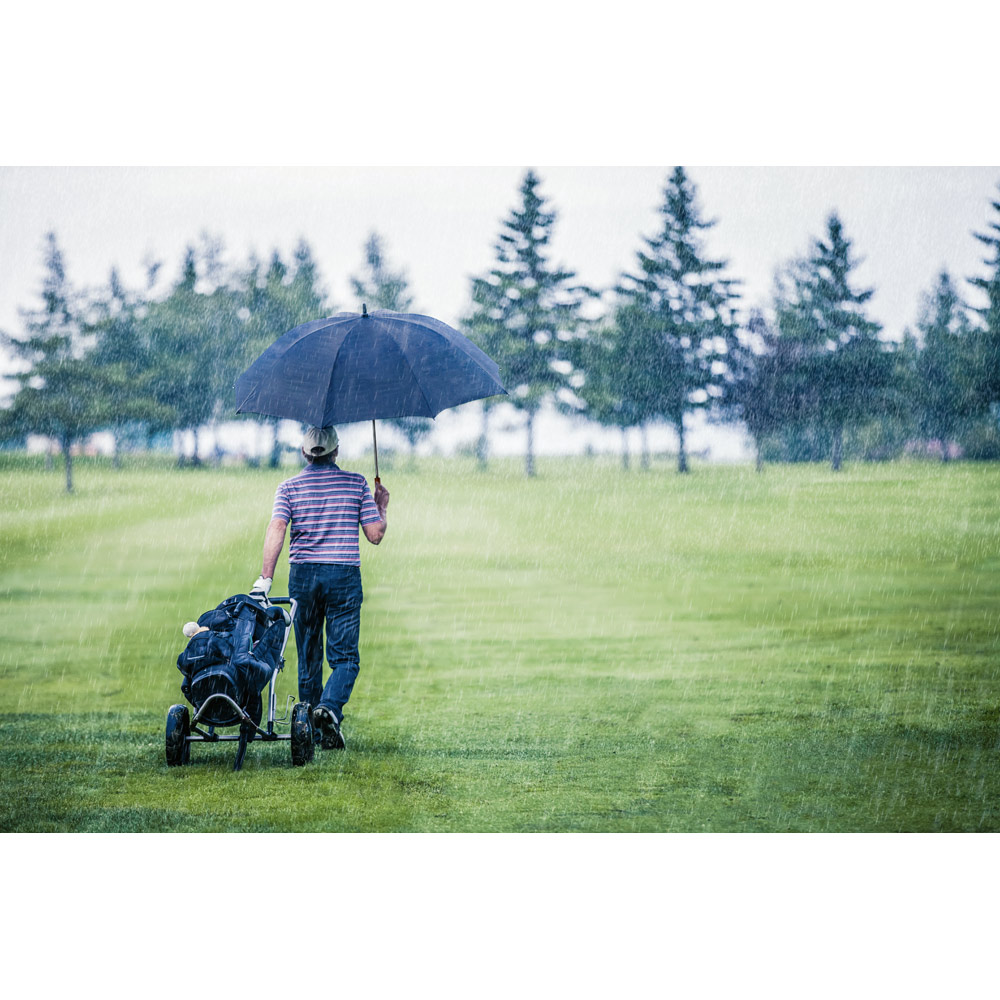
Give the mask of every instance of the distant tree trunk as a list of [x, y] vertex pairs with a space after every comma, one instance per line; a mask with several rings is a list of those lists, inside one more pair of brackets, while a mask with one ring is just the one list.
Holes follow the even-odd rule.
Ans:
[[533, 425], [535, 414], [533, 410], [528, 410], [527, 423], [527, 444], [525, 469], [527, 477], [533, 477], [535, 474], [534, 461], [534, 450]]
[[629, 470], [628, 428], [622, 426], [621, 430], [622, 436], [622, 466], [624, 470]]
[[73, 493], [72, 472], [72, 457], [71, 452], [72, 438], [68, 435], [64, 434], [61, 442], [65, 461], [66, 483], [66, 489], [67, 493]]
[[194, 466], [200, 466], [201, 462], [199, 454], [199, 441], [198, 428], [197, 426], [193, 428], [193, 447], [192, 464]]
[[476, 455], [479, 468], [483, 470], [487, 468], [488, 455], [489, 431], [489, 416], [490, 410], [487, 406], [483, 405], [481, 409], [482, 420], [481, 431], [476, 447]]
[[119, 431], [113, 429], [112, 434], [113, 443], [112, 462], [113, 469], [120, 469], [121, 465], [120, 454], [120, 450]]
[[834, 428], [832, 448], [832, 467], [833, 471], [839, 471], [842, 464], [843, 434], [843, 426], [839, 425]]
[[679, 439], [678, 468], [678, 472], [683, 474], [689, 472], [685, 441], [685, 432], [683, 420], [683, 414], [675, 423]]
[[648, 470], [650, 466], [650, 461], [648, 441], [647, 426], [644, 422], [640, 426], [641, 454], [641, 469]]
[[755, 450], [756, 452], [755, 463], [756, 470], [759, 474], [763, 469], [762, 444], [760, 439], [756, 437], [755, 442]]

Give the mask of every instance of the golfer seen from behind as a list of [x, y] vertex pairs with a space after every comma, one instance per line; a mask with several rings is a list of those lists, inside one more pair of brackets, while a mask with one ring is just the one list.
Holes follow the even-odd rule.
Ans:
[[[339, 449], [338, 435], [334, 427], [309, 428], [304, 437], [301, 451], [308, 463], [302, 472], [280, 484], [276, 492], [272, 516], [265, 535], [261, 575], [252, 589], [268, 593], [287, 528], [291, 524], [289, 551], [289, 595], [298, 603], [294, 624], [298, 663], [298, 699], [312, 706], [313, 726], [322, 749], [341, 749], [345, 746], [341, 730], [344, 709], [359, 671], [358, 643], [363, 595], [360, 568], [359, 525], [370, 543], [379, 545], [386, 531], [389, 491], [377, 483], [373, 499], [364, 476], [340, 469], [335, 463]], [[325, 647], [331, 675], [323, 686], [323, 621], [326, 625]]]

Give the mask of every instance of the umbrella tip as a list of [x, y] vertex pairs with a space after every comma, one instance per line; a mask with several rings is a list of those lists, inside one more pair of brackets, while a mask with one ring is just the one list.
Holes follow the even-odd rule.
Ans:
[[366, 304], [363, 303], [362, 310], [362, 314], [363, 318], [368, 316], [367, 312], [367, 308]]

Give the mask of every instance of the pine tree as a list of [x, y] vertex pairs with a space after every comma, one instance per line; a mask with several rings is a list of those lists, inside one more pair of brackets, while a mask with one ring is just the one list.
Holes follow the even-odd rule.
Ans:
[[87, 358], [62, 357], [38, 362], [28, 375], [16, 376], [22, 383], [9, 408], [0, 414], [0, 435], [32, 431], [57, 438], [65, 460], [66, 492], [73, 492], [72, 451], [74, 445], [89, 434], [106, 427], [115, 420], [131, 413], [128, 378], [122, 366], [96, 366]]
[[[64, 258], [54, 231], [45, 234], [43, 257], [45, 270], [40, 294], [41, 304], [39, 308], [19, 310], [24, 332], [16, 337], [0, 331], [0, 340], [21, 367], [31, 368], [37, 364], [82, 355], [85, 337], [80, 320], [81, 305], [79, 297], [67, 278]], [[47, 454], [47, 467], [51, 467], [51, 456]]]
[[390, 268], [386, 259], [383, 238], [375, 232], [371, 232], [364, 246], [365, 262], [362, 274], [350, 278], [353, 293], [359, 307], [365, 303], [370, 311], [378, 309], [396, 312], [408, 312], [414, 300], [409, 291], [408, 280], [404, 271], [395, 272]]
[[976, 239], [988, 248], [990, 254], [982, 261], [989, 269], [987, 276], [968, 279], [971, 284], [985, 294], [986, 304], [973, 310], [978, 314], [982, 327], [976, 338], [976, 351], [977, 387], [981, 408], [987, 413], [992, 406], [1000, 405], [1000, 201], [991, 201], [991, 207], [998, 216], [988, 223], [988, 233], [973, 233]]
[[[333, 308], [329, 300], [308, 242], [301, 238], [293, 251], [291, 267], [285, 263], [277, 249], [273, 250], [266, 271], [256, 255], [252, 254], [240, 278], [238, 315], [240, 319], [237, 349], [237, 375], [244, 370], [268, 347], [285, 333], [299, 325], [329, 315]], [[270, 428], [271, 440], [270, 467], [275, 468], [280, 465], [281, 443], [278, 437], [279, 418], [269, 417], [263, 421]]]
[[534, 476], [534, 422], [540, 407], [565, 385], [566, 376], [558, 367], [567, 360], [566, 346], [581, 323], [580, 308], [589, 290], [573, 283], [575, 273], [552, 265], [546, 255], [557, 213], [546, 208], [545, 198], [538, 193], [540, 178], [530, 169], [525, 175], [519, 190], [521, 204], [506, 217], [495, 245], [496, 264], [486, 275], [472, 279], [472, 311], [463, 323], [469, 336], [497, 363], [509, 395], [505, 400], [526, 413], [527, 442], [524, 468], [528, 476]]
[[96, 340], [88, 359], [101, 369], [120, 372], [126, 378], [119, 392], [111, 402], [108, 427], [114, 438], [113, 465], [120, 465], [120, 449], [122, 437], [139, 421], [145, 424], [146, 434], [165, 428], [168, 424], [170, 413], [156, 401], [153, 388], [155, 376], [153, 369], [154, 360], [147, 340], [143, 335], [140, 317], [149, 307], [143, 297], [125, 287], [117, 271], [113, 268], [105, 291], [92, 305], [87, 327]]
[[721, 378], [727, 356], [736, 338], [736, 281], [722, 275], [727, 262], [706, 257], [701, 234], [715, 224], [702, 218], [697, 203], [697, 190], [682, 167], [676, 167], [664, 186], [660, 215], [661, 229], [654, 237], [644, 237], [645, 249], [637, 252], [637, 274], [623, 273], [617, 292], [616, 326], [623, 343], [620, 353], [622, 392], [641, 422], [662, 417], [676, 429], [679, 441], [678, 471], [688, 472], [684, 419], [687, 414], [710, 403], [721, 394]]
[[924, 436], [941, 442], [942, 460], [948, 460], [949, 443], [958, 436], [967, 420], [976, 412], [976, 398], [973, 333], [964, 306], [947, 270], [942, 272], [932, 293], [925, 296], [917, 328], [921, 336], [918, 352], [915, 359], [915, 400], [919, 427]]
[[797, 396], [791, 377], [794, 370], [793, 344], [787, 339], [782, 340], [768, 323], [761, 311], [754, 309], [728, 357], [723, 393], [718, 410], [725, 418], [742, 420], [754, 442], [757, 472], [763, 469], [765, 441], [791, 419]]
[[[32, 370], [39, 366], [82, 355], [83, 337], [79, 320], [79, 298], [68, 281], [63, 255], [54, 232], [49, 231], [44, 238], [44, 274], [41, 292], [41, 307], [33, 310], [19, 310], [25, 333], [18, 338], [6, 333], [0, 334], [0, 340], [20, 365]], [[23, 424], [26, 414], [22, 413], [17, 421], [10, 413], [5, 420], [6, 434], [46, 433], [41, 428]], [[51, 451], [46, 451], [46, 468], [50, 470], [53, 466]]]
[[309, 244], [305, 239], [300, 239], [293, 252], [293, 274], [289, 294], [291, 309], [297, 321], [296, 325], [315, 319], [323, 318], [330, 309], [327, 299], [327, 294], [321, 282], [321, 278]]
[[584, 406], [584, 416], [602, 425], [619, 429], [622, 436], [622, 469], [629, 468], [628, 430], [640, 424], [640, 417], [634, 405], [624, 394], [626, 360], [623, 356], [625, 342], [612, 323], [600, 323], [593, 326], [584, 336], [569, 343], [570, 355], [574, 371], [571, 387]]
[[22, 313], [27, 334], [21, 339], [4, 336], [4, 341], [28, 367], [14, 376], [21, 385], [8, 408], [0, 414], [0, 436], [5, 438], [33, 432], [57, 438], [64, 456], [67, 492], [73, 492], [72, 448], [87, 435], [108, 426], [119, 416], [140, 418], [144, 412], [131, 397], [130, 379], [122, 362], [102, 363], [95, 359], [91, 335], [83, 317], [87, 304], [74, 292], [67, 278], [63, 257], [53, 233], [46, 236], [45, 275], [43, 281], [41, 309]]
[[20, 311], [26, 332], [24, 337], [12, 341], [10, 345], [21, 359], [32, 363], [43, 360], [52, 360], [81, 355], [83, 348], [83, 336], [79, 319], [79, 298], [68, 281], [63, 255], [53, 231], [45, 235], [44, 275], [41, 294], [42, 304], [41, 309]]
[[826, 238], [814, 240], [809, 257], [791, 263], [784, 280], [779, 282], [775, 306], [780, 334], [797, 342], [801, 352], [796, 376], [800, 385], [798, 429], [816, 433], [829, 442], [832, 468], [838, 471], [842, 465], [844, 432], [879, 411], [892, 378], [893, 358], [877, 338], [882, 326], [867, 317], [864, 310], [875, 289], [856, 290], [852, 286], [852, 273], [858, 263], [839, 217], [834, 213], [828, 218]]
[[[193, 464], [200, 464], [198, 449], [198, 429], [232, 409], [232, 386], [239, 373], [244, 334], [240, 317], [242, 296], [229, 286], [214, 269], [212, 250], [202, 263], [192, 246], [185, 249], [180, 278], [165, 299], [151, 304], [141, 321], [140, 334], [150, 347], [152, 373], [150, 388], [158, 403], [171, 414], [170, 425], [177, 430], [192, 430], [195, 440]], [[204, 265], [204, 274], [199, 274], [199, 262]]]

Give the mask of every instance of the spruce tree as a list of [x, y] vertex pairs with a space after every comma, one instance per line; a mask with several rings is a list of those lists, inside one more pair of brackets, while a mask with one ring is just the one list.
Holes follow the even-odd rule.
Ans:
[[[150, 387], [157, 402], [171, 413], [170, 426], [177, 430], [192, 430], [195, 441], [193, 464], [200, 464], [198, 445], [200, 427], [219, 418], [232, 408], [232, 386], [240, 372], [240, 351], [243, 335], [240, 316], [241, 296], [216, 272], [211, 248], [206, 261], [200, 261], [193, 247], [188, 246], [185, 251], [180, 277], [165, 300], [152, 303], [142, 319], [140, 330], [153, 355]], [[178, 464], [184, 464], [183, 456], [178, 456]]]
[[[0, 341], [21, 365], [31, 370], [40, 366], [82, 355], [84, 338], [79, 317], [79, 300], [68, 279], [63, 255], [54, 232], [49, 231], [44, 238], [44, 263], [45, 271], [42, 283], [40, 308], [19, 311], [24, 330], [22, 336], [16, 337], [6, 333], [0, 334]], [[23, 423], [27, 415], [23, 411], [16, 421], [11, 413], [5, 423], [6, 434], [48, 433], [41, 428]], [[53, 468], [51, 451], [46, 450], [46, 469]], [[28, 383], [22, 379], [22, 388]]]
[[289, 289], [290, 307], [296, 321], [296, 325], [315, 319], [323, 318], [329, 309], [326, 292], [322, 284], [318, 268], [313, 256], [311, 247], [305, 239], [300, 239], [293, 252], [293, 274]]
[[0, 334], [3, 344], [21, 364], [30, 367], [42, 362], [53, 361], [82, 355], [86, 338], [81, 321], [82, 303], [79, 295], [72, 287], [68, 279], [63, 255], [54, 232], [48, 232], [44, 239], [44, 273], [40, 295], [41, 304], [39, 308], [19, 310], [24, 332], [16, 337], [6, 333]]
[[125, 287], [116, 269], [112, 267], [106, 289], [94, 301], [87, 329], [94, 334], [95, 341], [89, 360], [100, 368], [121, 373], [125, 380], [110, 409], [108, 428], [114, 439], [113, 465], [118, 466], [122, 439], [126, 434], [135, 433], [137, 420], [145, 424], [145, 436], [168, 426], [170, 413], [156, 401], [153, 386], [155, 375], [153, 368], [154, 361], [148, 340], [144, 337], [140, 318], [149, 307], [144, 297]]
[[893, 359], [877, 337], [882, 327], [867, 316], [864, 309], [875, 290], [852, 288], [853, 272], [859, 263], [836, 212], [828, 217], [826, 238], [814, 239], [809, 256], [792, 263], [778, 289], [775, 306], [780, 335], [798, 343], [800, 354], [796, 376], [800, 389], [798, 430], [815, 433], [828, 442], [832, 468], [838, 471], [842, 465], [844, 432], [879, 411], [892, 380]]
[[623, 273], [617, 292], [620, 299], [615, 314], [616, 326], [623, 343], [620, 349], [622, 392], [640, 422], [662, 417], [677, 431], [679, 442], [678, 471], [688, 472], [684, 417], [721, 395], [721, 375], [736, 335], [736, 281], [723, 275], [727, 262], [707, 257], [701, 235], [715, 223], [702, 218], [697, 202], [697, 190], [682, 167], [676, 167], [664, 186], [659, 231], [653, 237], [644, 237], [645, 249], [637, 251], [637, 273]]
[[375, 232], [371, 232], [364, 246], [365, 263], [361, 274], [350, 277], [351, 285], [359, 310], [362, 304], [366, 304], [370, 312], [379, 309], [397, 312], [408, 312], [412, 306], [413, 298], [409, 292], [409, 283], [404, 271], [393, 271], [387, 261], [382, 237]]
[[496, 264], [486, 275], [472, 278], [472, 309], [464, 324], [469, 336], [497, 363], [509, 395], [505, 400], [526, 414], [527, 437], [524, 469], [529, 477], [534, 475], [534, 423], [540, 407], [565, 385], [566, 376], [558, 366], [567, 359], [566, 344], [572, 339], [581, 322], [580, 307], [590, 290], [574, 283], [575, 273], [551, 264], [547, 254], [557, 216], [539, 192], [540, 178], [533, 170], [526, 171], [519, 189], [521, 203], [504, 219], [494, 248]]
[[43, 360], [53, 360], [81, 354], [83, 337], [79, 317], [79, 300], [67, 277], [63, 255], [54, 232], [48, 232], [45, 237], [44, 263], [45, 267], [41, 295], [42, 305], [40, 309], [20, 311], [27, 335], [10, 344], [20, 358], [32, 362]]
[[65, 462], [66, 492], [73, 492], [72, 448], [87, 435], [111, 425], [115, 420], [130, 416], [141, 419], [145, 411], [134, 408], [129, 395], [129, 380], [123, 366], [97, 366], [87, 358], [62, 357], [38, 362], [29, 373], [16, 376], [22, 384], [9, 408], [0, 413], [0, 437], [15, 433], [35, 432], [53, 437], [59, 441]]
[[9, 407], [0, 414], [0, 437], [37, 433], [56, 438], [64, 455], [67, 493], [73, 491], [72, 447], [84, 437], [106, 427], [121, 417], [140, 419], [146, 412], [131, 396], [132, 384], [122, 362], [106, 363], [95, 357], [92, 334], [85, 321], [86, 303], [73, 290], [68, 280], [62, 254], [53, 233], [46, 235], [45, 276], [43, 280], [41, 309], [22, 313], [27, 331], [21, 339], [4, 335], [3, 341], [28, 367], [13, 377], [21, 384]]
[[914, 364], [916, 414], [920, 430], [925, 437], [940, 441], [943, 461], [948, 460], [949, 444], [959, 436], [967, 420], [975, 413], [976, 395], [972, 331], [964, 306], [947, 271], [942, 271], [933, 292], [925, 296], [917, 328], [921, 336]]
[[593, 326], [586, 335], [571, 342], [569, 346], [575, 379], [579, 380], [579, 385], [571, 383], [573, 390], [584, 406], [584, 416], [603, 426], [617, 428], [622, 434], [622, 468], [629, 469], [628, 430], [641, 422], [633, 402], [624, 395], [626, 359], [622, 356], [626, 343], [612, 323], [600, 323]]
[[754, 443], [757, 472], [763, 469], [765, 442], [793, 417], [792, 409], [798, 397], [792, 379], [795, 361], [791, 343], [779, 337], [760, 310], [754, 309], [751, 313], [727, 359], [723, 395], [719, 402], [718, 412], [726, 419], [741, 419]]
[[968, 279], [971, 284], [985, 294], [986, 304], [973, 310], [980, 318], [981, 328], [976, 337], [976, 380], [980, 405], [985, 413], [1000, 403], [1000, 201], [991, 201], [991, 206], [997, 217], [988, 223], [988, 232], [972, 234], [988, 249], [988, 255], [983, 262], [989, 270], [986, 277], [979, 276]]
[[[329, 303], [310, 245], [301, 238], [293, 251], [291, 267], [286, 264], [277, 250], [273, 251], [266, 271], [262, 274], [262, 263], [252, 254], [241, 280], [239, 315], [242, 321], [239, 334], [237, 375], [244, 370], [268, 347], [283, 334], [299, 325], [328, 315], [333, 306]], [[271, 429], [271, 450], [269, 465], [274, 469], [280, 464], [281, 444], [278, 435], [279, 418], [269, 417], [264, 421]]]

